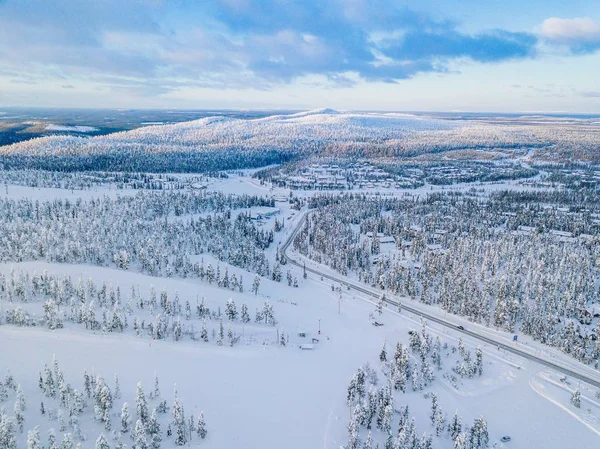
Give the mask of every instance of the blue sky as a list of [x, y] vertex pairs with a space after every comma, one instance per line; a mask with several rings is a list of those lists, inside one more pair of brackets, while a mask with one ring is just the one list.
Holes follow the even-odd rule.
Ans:
[[0, 0], [0, 106], [219, 108], [317, 108], [401, 110], [600, 113], [600, 2], [585, 1], [529, 0], [443, 1], [421, 0], [69, 0]]

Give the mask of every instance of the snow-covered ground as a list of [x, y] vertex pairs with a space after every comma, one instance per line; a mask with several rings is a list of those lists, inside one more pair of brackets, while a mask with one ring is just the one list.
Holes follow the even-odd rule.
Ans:
[[[409, 345], [408, 331], [422, 329], [420, 318], [386, 309], [380, 317], [375, 311], [375, 303], [353, 291], [332, 291], [330, 283], [310, 274], [303, 280], [302, 270], [287, 265], [281, 266], [284, 273], [289, 269], [299, 281], [299, 288], [288, 287], [285, 279], [280, 283], [262, 278], [257, 296], [251, 290], [253, 274], [228, 266], [229, 273], [244, 276], [245, 293], [234, 292], [197, 279], [159, 278], [114, 268], [32, 262], [0, 264], [0, 272], [7, 276], [11, 271], [41, 274], [44, 270], [58, 277], [68, 275], [74, 280], [92, 278], [95, 283], [119, 287], [125, 301], [133, 284], [142, 297], [149, 297], [151, 284], [159, 292], [164, 290], [195, 306], [197, 298], [205, 298], [210, 307], [224, 310], [228, 299], [247, 304], [251, 315], [268, 299], [273, 305], [278, 322], [276, 326], [235, 324], [235, 333], [243, 337], [233, 347], [183, 339], [154, 340], [147, 336], [136, 336], [131, 328], [123, 333], [92, 332], [69, 321], [63, 329], [50, 330], [42, 326], [32, 327], [0, 326], [0, 380], [7, 368], [21, 385], [27, 402], [24, 433], [18, 435], [19, 449], [26, 446], [27, 430], [39, 425], [45, 443], [48, 428], [58, 429], [58, 422], [40, 414], [40, 401], [46, 401], [38, 387], [39, 372], [56, 357], [68, 381], [81, 391], [84, 371], [102, 374], [109, 383], [118, 374], [123, 397], [113, 405], [113, 427], [118, 429], [120, 406], [127, 400], [134, 417], [136, 383], [141, 380], [147, 392], [152, 390], [155, 371], [160, 378], [162, 395], [171, 407], [174, 383], [187, 415], [204, 413], [209, 434], [204, 441], [195, 437], [189, 446], [219, 449], [242, 448], [336, 449], [347, 443], [349, 411], [346, 401], [348, 383], [358, 368], [366, 362], [379, 368], [379, 354], [385, 342], [390, 358], [397, 342]], [[423, 396], [435, 392], [449, 419], [457, 409], [465, 425], [482, 415], [487, 420], [491, 446], [506, 434], [512, 437], [506, 448], [591, 449], [600, 445], [600, 409], [594, 388], [561, 382], [559, 375], [529, 361], [488, 346], [482, 346], [484, 365], [482, 377], [459, 379], [456, 386], [440, 373], [432, 384], [421, 391], [395, 394], [396, 406], [409, 405], [420, 433], [434, 433], [429, 418], [431, 400]], [[108, 187], [83, 192], [10, 186], [0, 189], [2, 196], [39, 199], [91, 197], [130, 193]], [[287, 197], [289, 190], [273, 188], [247, 176], [209, 180], [207, 189], [228, 192]], [[276, 204], [287, 224], [267, 251], [272, 260], [278, 240], [283, 242], [302, 215], [283, 202]], [[428, 331], [450, 347], [458, 345], [460, 335], [451, 329], [428, 323]], [[93, 448], [97, 436], [104, 431], [102, 424], [89, 419], [80, 421], [87, 438], [82, 447]], [[555, 351], [521, 337], [521, 343], [583, 369], [588, 368]], [[434, 440], [434, 448], [451, 449], [454, 442], [445, 436]], [[582, 405], [579, 410], [570, 403], [572, 390], [581, 388]], [[477, 329], [506, 340], [511, 336], [479, 325]], [[31, 302], [25, 307], [42, 317], [42, 303]], [[462, 337], [467, 348], [473, 352], [480, 342]], [[278, 345], [278, 336], [282, 331], [290, 337], [286, 346]], [[313, 337], [319, 339], [312, 350], [301, 350], [298, 345], [311, 343]], [[175, 448], [173, 437], [163, 439], [162, 448]], [[0, 407], [12, 412], [14, 395]], [[454, 317], [455, 323], [473, 327], [477, 325]], [[15, 304], [0, 303], [2, 315]], [[216, 260], [206, 253], [203, 259], [216, 265]], [[171, 413], [160, 419], [164, 430]], [[513, 181], [502, 186], [519, 188]], [[264, 226], [272, 228], [273, 217]], [[435, 313], [435, 308], [427, 307], [427, 313]], [[373, 326], [374, 318], [384, 326]], [[426, 187], [415, 193], [431, 191]], [[421, 307], [416, 301], [410, 306]], [[129, 448], [133, 441], [125, 440]]]

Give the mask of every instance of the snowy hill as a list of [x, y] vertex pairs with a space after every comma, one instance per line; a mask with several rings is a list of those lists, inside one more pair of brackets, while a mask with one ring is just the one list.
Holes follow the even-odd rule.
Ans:
[[1, 149], [4, 154], [99, 154], [126, 151], [139, 151], [149, 153], [193, 150], [197, 152], [225, 150], [234, 147], [256, 150], [273, 148], [281, 150], [292, 147], [302, 150], [310, 148], [311, 144], [325, 144], [333, 142], [377, 142], [399, 138], [410, 132], [451, 129], [458, 126], [447, 121], [402, 115], [386, 114], [364, 114], [339, 112], [328, 109], [323, 109], [288, 115], [277, 115], [259, 119], [237, 119], [221, 117], [211, 117], [183, 123], [149, 126], [130, 131], [89, 138], [66, 136], [50, 136], [12, 145]]
[[[0, 158], [6, 167], [72, 170], [88, 170], [92, 169], [117, 170], [196, 172], [229, 169], [259, 167], [314, 155], [333, 157], [341, 156], [374, 158], [409, 157], [452, 150], [477, 149], [553, 148], [552, 157], [556, 157], [556, 150], [569, 150], [575, 143], [581, 152], [581, 159], [590, 159], [599, 137], [588, 129], [583, 133], [574, 133], [572, 125], [508, 124], [497, 121], [451, 120], [409, 114], [387, 113], [344, 112], [327, 109], [320, 109], [288, 115], [277, 115], [250, 119], [215, 116], [174, 124], [154, 125], [103, 136], [49, 136], [18, 143], [0, 148]], [[38, 158], [50, 155], [54, 158]]]

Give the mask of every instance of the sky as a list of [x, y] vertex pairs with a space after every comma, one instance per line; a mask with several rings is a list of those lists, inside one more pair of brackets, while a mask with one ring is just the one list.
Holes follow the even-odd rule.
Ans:
[[0, 0], [0, 106], [78, 107], [91, 108], [139, 108], [308, 109], [324, 107], [346, 110], [539, 112], [600, 113], [600, 2], [587, 0], [436, 0]]

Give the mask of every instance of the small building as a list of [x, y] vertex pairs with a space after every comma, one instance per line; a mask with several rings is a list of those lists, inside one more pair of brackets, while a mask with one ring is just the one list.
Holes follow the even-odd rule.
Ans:
[[306, 336], [306, 332], [302, 332], [304, 331], [300, 332], [297, 333], [298, 337], [305, 338]]

